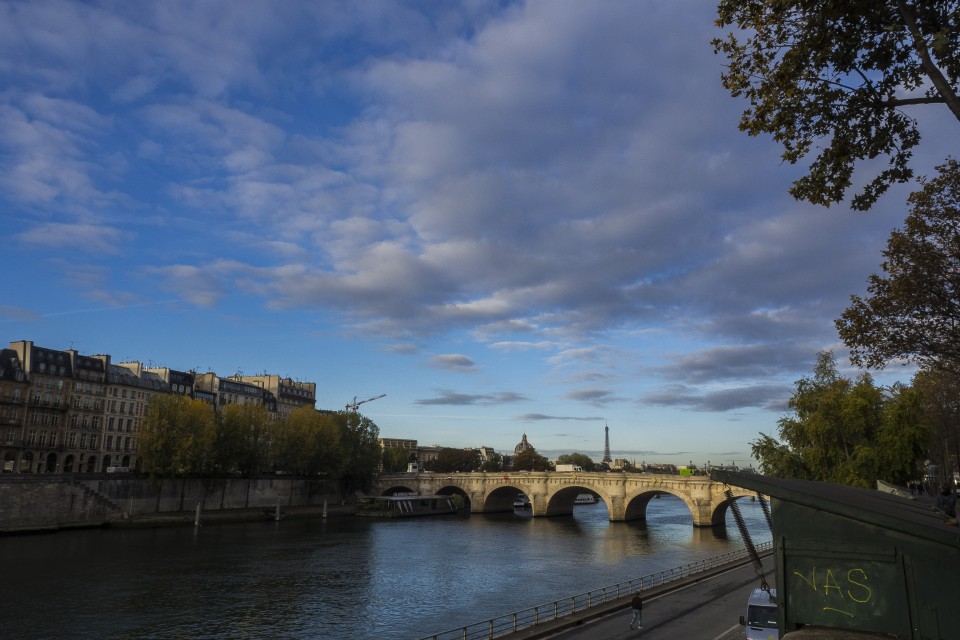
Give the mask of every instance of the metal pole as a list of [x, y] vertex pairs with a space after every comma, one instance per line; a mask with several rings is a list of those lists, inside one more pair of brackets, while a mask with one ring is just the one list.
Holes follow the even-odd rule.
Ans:
[[201, 527], [201, 506], [199, 501], [196, 505], [194, 527]]

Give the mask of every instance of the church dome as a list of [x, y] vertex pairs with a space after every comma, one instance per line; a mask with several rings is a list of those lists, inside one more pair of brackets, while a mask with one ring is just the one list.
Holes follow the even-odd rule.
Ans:
[[514, 452], [516, 454], [529, 450], [533, 450], [534, 448], [527, 440], [527, 435], [523, 433], [521, 442], [516, 445]]

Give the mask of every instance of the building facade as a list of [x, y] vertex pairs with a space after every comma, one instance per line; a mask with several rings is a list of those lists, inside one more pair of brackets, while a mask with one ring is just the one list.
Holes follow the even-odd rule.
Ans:
[[276, 409], [275, 416], [279, 419], [286, 419], [294, 409], [307, 407], [315, 410], [316, 402], [316, 384], [312, 382], [295, 381], [290, 378], [282, 378], [278, 375], [263, 374], [255, 376], [239, 376], [239, 380], [247, 383], [254, 384], [267, 391], [276, 399]]
[[86, 473], [103, 472], [117, 468], [133, 469], [137, 467], [140, 431], [150, 400], [158, 394], [174, 393], [206, 401], [218, 411], [228, 404], [252, 404], [263, 406], [275, 417], [285, 419], [294, 408], [305, 406], [315, 407], [316, 384], [273, 375], [221, 378], [214, 373], [200, 374], [164, 368], [145, 368], [140, 362], [112, 363], [109, 355], [82, 356], [75, 350], [56, 350], [39, 346], [30, 341], [22, 340], [9, 343], [9, 348], [0, 349], [0, 472], [35, 473]]

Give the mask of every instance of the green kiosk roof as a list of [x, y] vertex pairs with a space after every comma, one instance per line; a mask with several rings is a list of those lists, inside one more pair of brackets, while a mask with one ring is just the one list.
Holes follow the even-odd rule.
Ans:
[[845, 638], [856, 632], [879, 634], [874, 637], [922, 639], [932, 638], [960, 640], [960, 626], [955, 615], [960, 601], [960, 529], [929, 505], [885, 492], [827, 483], [715, 470], [711, 474], [712, 480], [751, 490], [770, 498], [776, 569], [779, 625], [786, 638]]

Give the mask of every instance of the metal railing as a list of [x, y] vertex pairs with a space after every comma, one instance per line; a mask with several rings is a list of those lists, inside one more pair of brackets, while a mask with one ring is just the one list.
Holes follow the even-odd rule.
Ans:
[[[626, 597], [636, 591], [648, 589], [719, 567], [729, 563], [750, 558], [748, 550], [744, 548], [714, 557], [696, 561], [679, 567], [665, 570], [560, 599], [547, 603], [505, 614], [483, 621], [421, 637], [419, 640], [490, 640], [539, 624], [552, 621], [601, 604]], [[756, 545], [758, 551], [763, 552], [772, 549], [772, 541]]]

